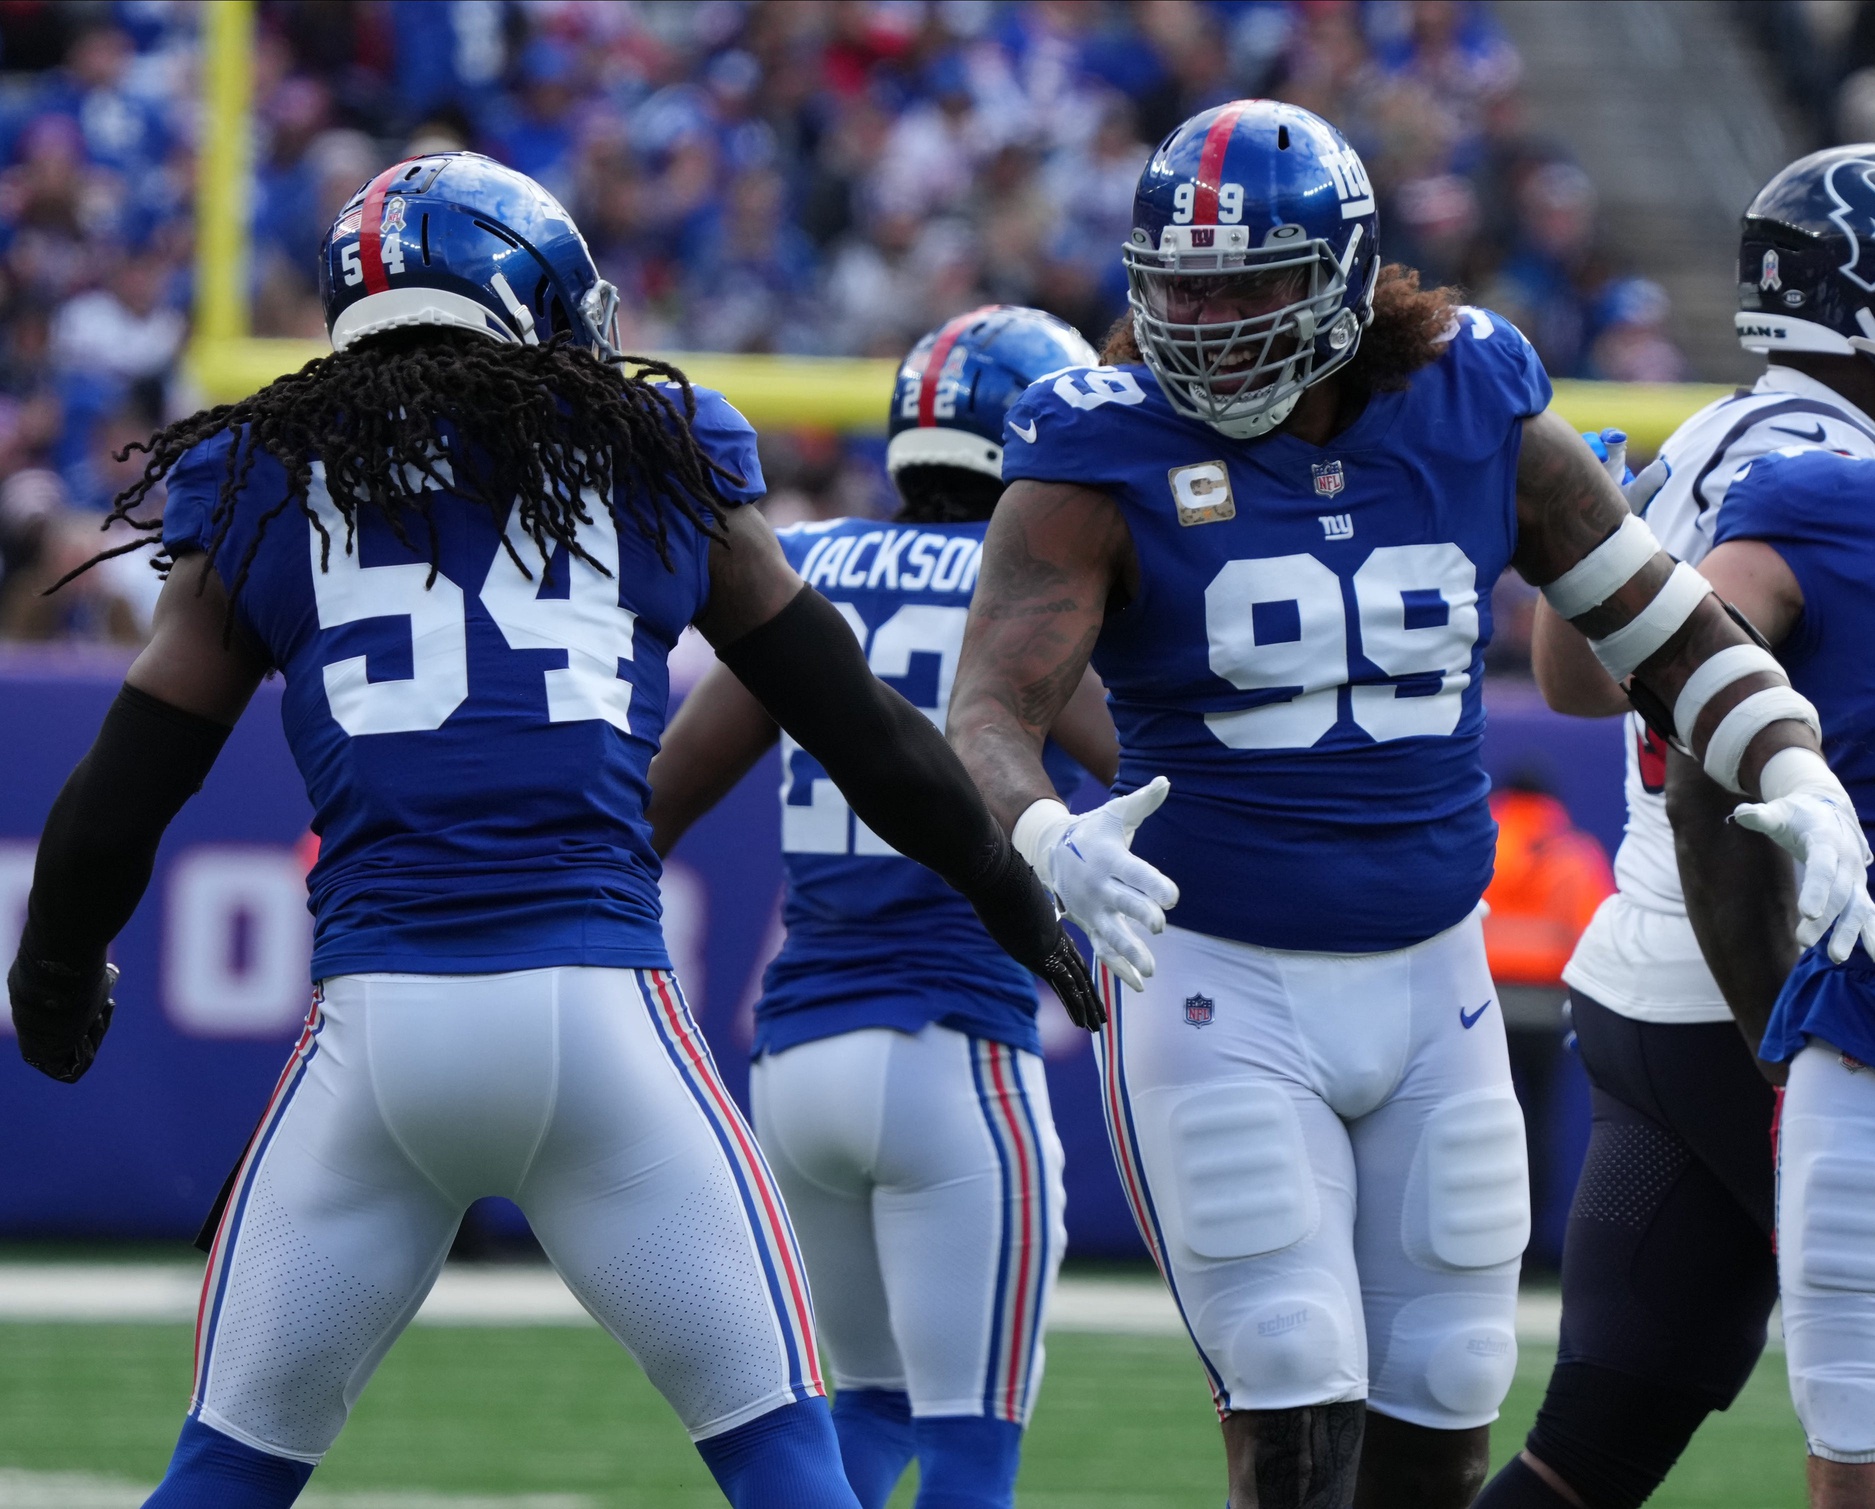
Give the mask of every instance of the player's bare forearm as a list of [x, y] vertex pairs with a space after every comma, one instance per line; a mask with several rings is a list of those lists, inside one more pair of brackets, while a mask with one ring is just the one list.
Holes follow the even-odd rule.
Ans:
[[777, 725], [758, 701], [725, 666], [714, 664], [685, 699], [666, 730], [648, 771], [651, 793], [646, 816], [652, 827], [653, 847], [661, 857], [667, 855], [687, 830], [729, 793], [778, 737]]
[[1103, 493], [1068, 484], [1017, 481], [1003, 496], [989, 527], [948, 716], [948, 736], [999, 821], [1008, 829], [1031, 804], [1056, 795], [1040, 760], [1043, 741], [1082, 682], [1110, 600], [1130, 593], [1130, 577], [1135, 571], [1129, 534], [1116, 504]]
[[[1755, 1055], [1775, 1000], [1800, 951], [1794, 937], [1797, 919], [1795, 872], [1789, 856], [1768, 838], [1728, 821], [1737, 800], [1683, 754], [1668, 751], [1666, 801], [1688, 915], [1706, 961], [1749, 1046]], [[1760, 1065], [1775, 1082], [1782, 1083], [1783, 1067]]]
[[1549, 708], [1572, 717], [1599, 718], [1627, 712], [1631, 707], [1625, 693], [1595, 658], [1587, 640], [1540, 598], [1535, 607], [1531, 648], [1532, 672]]
[[1110, 786], [1117, 776], [1119, 755], [1118, 737], [1107, 707], [1104, 684], [1090, 665], [1084, 672], [1080, 683], [1050, 729], [1050, 735], [1065, 752], [1104, 785]]
[[[1518, 546], [1512, 562], [1529, 583], [1541, 587], [1554, 583], [1613, 537], [1630, 515], [1625, 499], [1575, 431], [1548, 411], [1525, 421], [1517, 484]], [[1707, 594], [1675, 631], [1633, 670], [1633, 679], [1657, 706], [1671, 710], [1695, 669], [1723, 649], [1752, 643], [1746, 631], [1731, 619], [1717, 596]], [[1664, 550], [1658, 550], [1638, 570], [1587, 609], [1569, 618], [1569, 624], [1590, 640], [1607, 640], [1633, 623], [1661, 595], [1677, 565]], [[1744, 795], [1756, 800], [1762, 768], [1780, 750], [1795, 747], [1820, 753], [1820, 744], [1810, 727], [1792, 717], [1763, 727], [1747, 744], [1737, 767], [1737, 781]], [[1763, 671], [1731, 679], [1705, 702], [1687, 743], [1702, 761], [1714, 731], [1728, 712], [1751, 695], [1786, 683], [1776, 672]]]

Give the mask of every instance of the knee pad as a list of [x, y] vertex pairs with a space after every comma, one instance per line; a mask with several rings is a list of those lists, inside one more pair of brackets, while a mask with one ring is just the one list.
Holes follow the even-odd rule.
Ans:
[[1358, 1326], [1360, 1322], [1345, 1298], [1329, 1287], [1325, 1277], [1317, 1287], [1304, 1288], [1298, 1276], [1286, 1293], [1265, 1299], [1251, 1307], [1231, 1334], [1226, 1352], [1232, 1409], [1277, 1410], [1337, 1397], [1359, 1388], [1362, 1378]]
[[1240, 1081], [1205, 1087], [1182, 1096], [1169, 1110], [1166, 1165], [1180, 1237], [1198, 1256], [1219, 1259], [1242, 1258], [1280, 1250], [1307, 1238], [1319, 1220], [1319, 1205], [1298, 1114], [1289, 1097], [1273, 1085]]
[[1524, 1123], [1516, 1098], [1507, 1091], [1490, 1090], [1448, 1099], [1432, 1112], [1423, 1129], [1410, 1178], [1403, 1233], [1408, 1253], [1423, 1266], [1448, 1269], [1489, 1269], [1519, 1259], [1531, 1233]]
[[1433, 1294], [1408, 1302], [1395, 1314], [1383, 1360], [1373, 1378], [1370, 1399], [1378, 1409], [1407, 1423], [1439, 1430], [1467, 1429], [1492, 1422], [1511, 1385], [1518, 1355], [1514, 1326], [1514, 1294], [1501, 1295]]
[[1784, 1296], [1786, 1355], [1792, 1398], [1812, 1455], [1829, 1460], [1853, 1463], [1875, 1461], [1875, 1295], [1787, 1290]]
[[1564, 1362], [1556, 1366], [1535, 1423], [1526, 1441], [1527, 1449], [1596, 1509], [1637, 1509], [1659, 1486], [1712, 1406], [1708, 1399], [1589, 1364]]

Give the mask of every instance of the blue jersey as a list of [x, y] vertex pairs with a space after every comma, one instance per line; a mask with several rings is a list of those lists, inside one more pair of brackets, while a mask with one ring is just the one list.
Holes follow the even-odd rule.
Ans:
[[[1764, 456], [1733, 482], [1718, 516], [1716, 542], [1753, 538], [1769, 544], [1788, 565], [1803, 594], [1803, 611], [1777, 652], [1794, 686], [1815, 704], [1822, 724], [1824, 754], [1853, 801], [1866, 833], [1875, 825], [1875, 658], [1869, 654], [1875, 631], [1875, 462], [1820, 450]], [[1803, 954], [1780, 994], [1760, 1051], [1776, 1063], [1793, 1057], [1812, 1033], [1867, 1063], [1875, 1064], [1875, 964], [1859, 946], [1842, 966], [1830, 963], [1823, 940]]]
[[[556, 550], [548, 567], [512, 518], [505, 526], [533, 580], [514, 564], [487, 509], [446, 491], [431, 497], [440, 561], [433, 582], [425, 530], [411, 527], [414, 550], [367, 508], [353, 544], [317, 466], [308, 493], [316, 524], [295, 509], [278, 511], [287, 486], [283, 468], [263, 455], [243, 483], [215, 569], [230, 585], [254, 546], [258, 521], [271, 512], [236, 602], [240, 623], [284, 674], [283, 727], [313, 804], [321, 855], [309, 878], [314, 978], [357, 972], [478, 973], [560, 965], [668, 968], [660, 927], [659, 866], [644, 816], [648, 768], [666, 721], [668, 651], [708, 597], [707, 541], [687, 520], [671, 519], [668, 569], [625, 507], [614, 512], [590, 498], [579, 542], [610, 574]], [[207, 549], [232, 437], [225, 433], [187, 453], [170, 477], [163, 533], [173, 554]], [[763, 492], [752, 429], [719, 395], [699, 390], [695, 430], [706, 451], [744, 480], [724, 497], [745, 503]]]
[[[783, 733], [781, 805], [784, 860], [787, 876], [786, 941], [765, 975], [754, 1048], [757, 1055], [854, 1029], [884, 1027], [914, 1032], [931, 1022], [1037, 1052], [1035, 981], [991, 940], [967, 902], [932, 871], [898, 854], [856, 817], [817, 761]], [[877, 675], [943, 728], [987, 524], [918, 525], [848, 519], [787, 529], [778, 534], [790, 563], [846, 617]]]
[[1169, 799], [1139, 830], [1133, 849], [1179, 884], [1179, 926], [1275, 949], [1358, 953], [1409, 946], [1461, 921], [1475, 906], [1491, 876], [1495, 839], [1481, 759], [1483, 652], [1490, 635], [1490, 591], [1516, 544], [1514, 489], [1522, 419], [1546, 408], [1551, 388], [1533, 348], [1502, 318], [1467, 308], [1452, 338], [1404, 391], [1376, 393], [1353, 425], [1320, 448], [1286, 434], [1239, 442], [1175, 414], [1144, 366], [1084, 369], [1039, 380], [1009, 413], [1004, 476], [1083, 484], [1114, 497], [1127, 523], [1140, 570], [1137, 596], [1107, 615], [1092, 660], [1108, 689], [1122, 751], [1118, 791], [1169, 776]]

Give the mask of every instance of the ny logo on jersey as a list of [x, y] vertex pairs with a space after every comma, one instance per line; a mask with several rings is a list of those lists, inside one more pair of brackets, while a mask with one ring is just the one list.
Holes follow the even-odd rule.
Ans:
[[1314, 492], [1321, 496], [1332, 498], [1345, 489], [1345, 477], [1341, 460], [1335, 460], [1330, 462], [1311, 464], [1311, 473]]
[[1184, 1019], [1188, 1024], [1199, 1028], [1213, 1024], [1215, 1012], [1215, 1002], [1202, 994], [1194, 994], [1186, 999], [1184, 1006]]
[[1325, 541], [1340, 541], [1352, 539], [1354, 532], [1354, 525], [1350, 514], [1336, 514], [1332, 515], [1317, 516], [1324, 530]]

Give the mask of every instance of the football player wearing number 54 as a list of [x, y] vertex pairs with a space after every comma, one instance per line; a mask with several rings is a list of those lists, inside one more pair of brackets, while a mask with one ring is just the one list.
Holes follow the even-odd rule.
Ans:
[[168, 1474], [150, 1503], [260, 1509], [292, 1503], [439, 1272], [465, 1206], [487, 1194], [515, 1199], [574, 1294], [645, 1367], [737, 1509], [854, 1509], [824, 1397], [805, 1273], [779, 1192], [689, 1013], [662, 941], [646, 776], [665, 722], [668, 651], [693, 622], [777, 723], [815, 756], [869, 829], [961, 890], [992, 937], [1092, 1024], [1100, 1003], [1048, 900], [927, 718], [875, 678], [840, 614], [801, 581], [752, 503], [763, 493], [753, 431], [721, 397], [616, 349], [615, 298], [566, 212], [532, 180], [470, 153], [401, 162], [364, 185], [327, 234], [321, 278], [334, 353], [240, 403], [177, 422], [150, 441], [151, 463], [115, 511], [129, 519], [166, 474], [167, 509], [146, 531], [168, 573], [151, 642], [48, 817], [9, 995], [22, 1053], [56, 1079], [85, 1074], [109, 1024], [113, 978], [103, 954], [143, 893], [163, 828], [202, 780], [266, 670], [284, 674], [283, 719], [323, 843], [309, 882], [315, 921], [313, 1010], [228, 1189], [213, 1234], [198, 1327], [194, 1395]]
[[[1493, 863], [1480, 682], [1493, 582], [1510, 567], [1538, 586], [1653, 721], [1669, 727], [1681, 688], [1699, 671], [1702, 717], [1679, 735], [1718, 783], [1755, 800], [1788, 797], [1814, 821], [1790, 845], [1800, 858], [1860, 851], [1849, 804], [1818, 754], [1815, 712], [1774, 667], [1728, 651], [1750, 642], [1697, 572], [1666, 555], [1574, 429], [1546, 411], [1551, 387], [1532, 348], [1509, 323], [1381, 261], [1373, 193], [1359, 159], [1330, 124], [1291, 105], [1239, 100], [1192, 118], [1159, 145], [1140, 180], [1125, 260], [1131, 305], [1098, 366], [1038, 381], [1011, 412], [1003, 498], [991, 522], [949, 715], [949, 735], [1020, 850], [1096, 944], [1110, 1014], [1102, 1039], [1103, 1098], [1123, 1185], [1205, 1364], [1219, 1409], [1236, 1509], [1455, 1509], [1472, 1501], [1488, 1465], [1488, 1430], [1515, 1370], [1514, 1301], [1529, 1218], [1522, 1130], [1476, 911]], [[1056, 802], [1038, 757], [1043, 733], [1090, 661], [1107, 687], [1122, 751], [1115, 801], [1076, 819]], [[1869, 904], [1859, 865], [1821, 903], [1856, 926]]]

